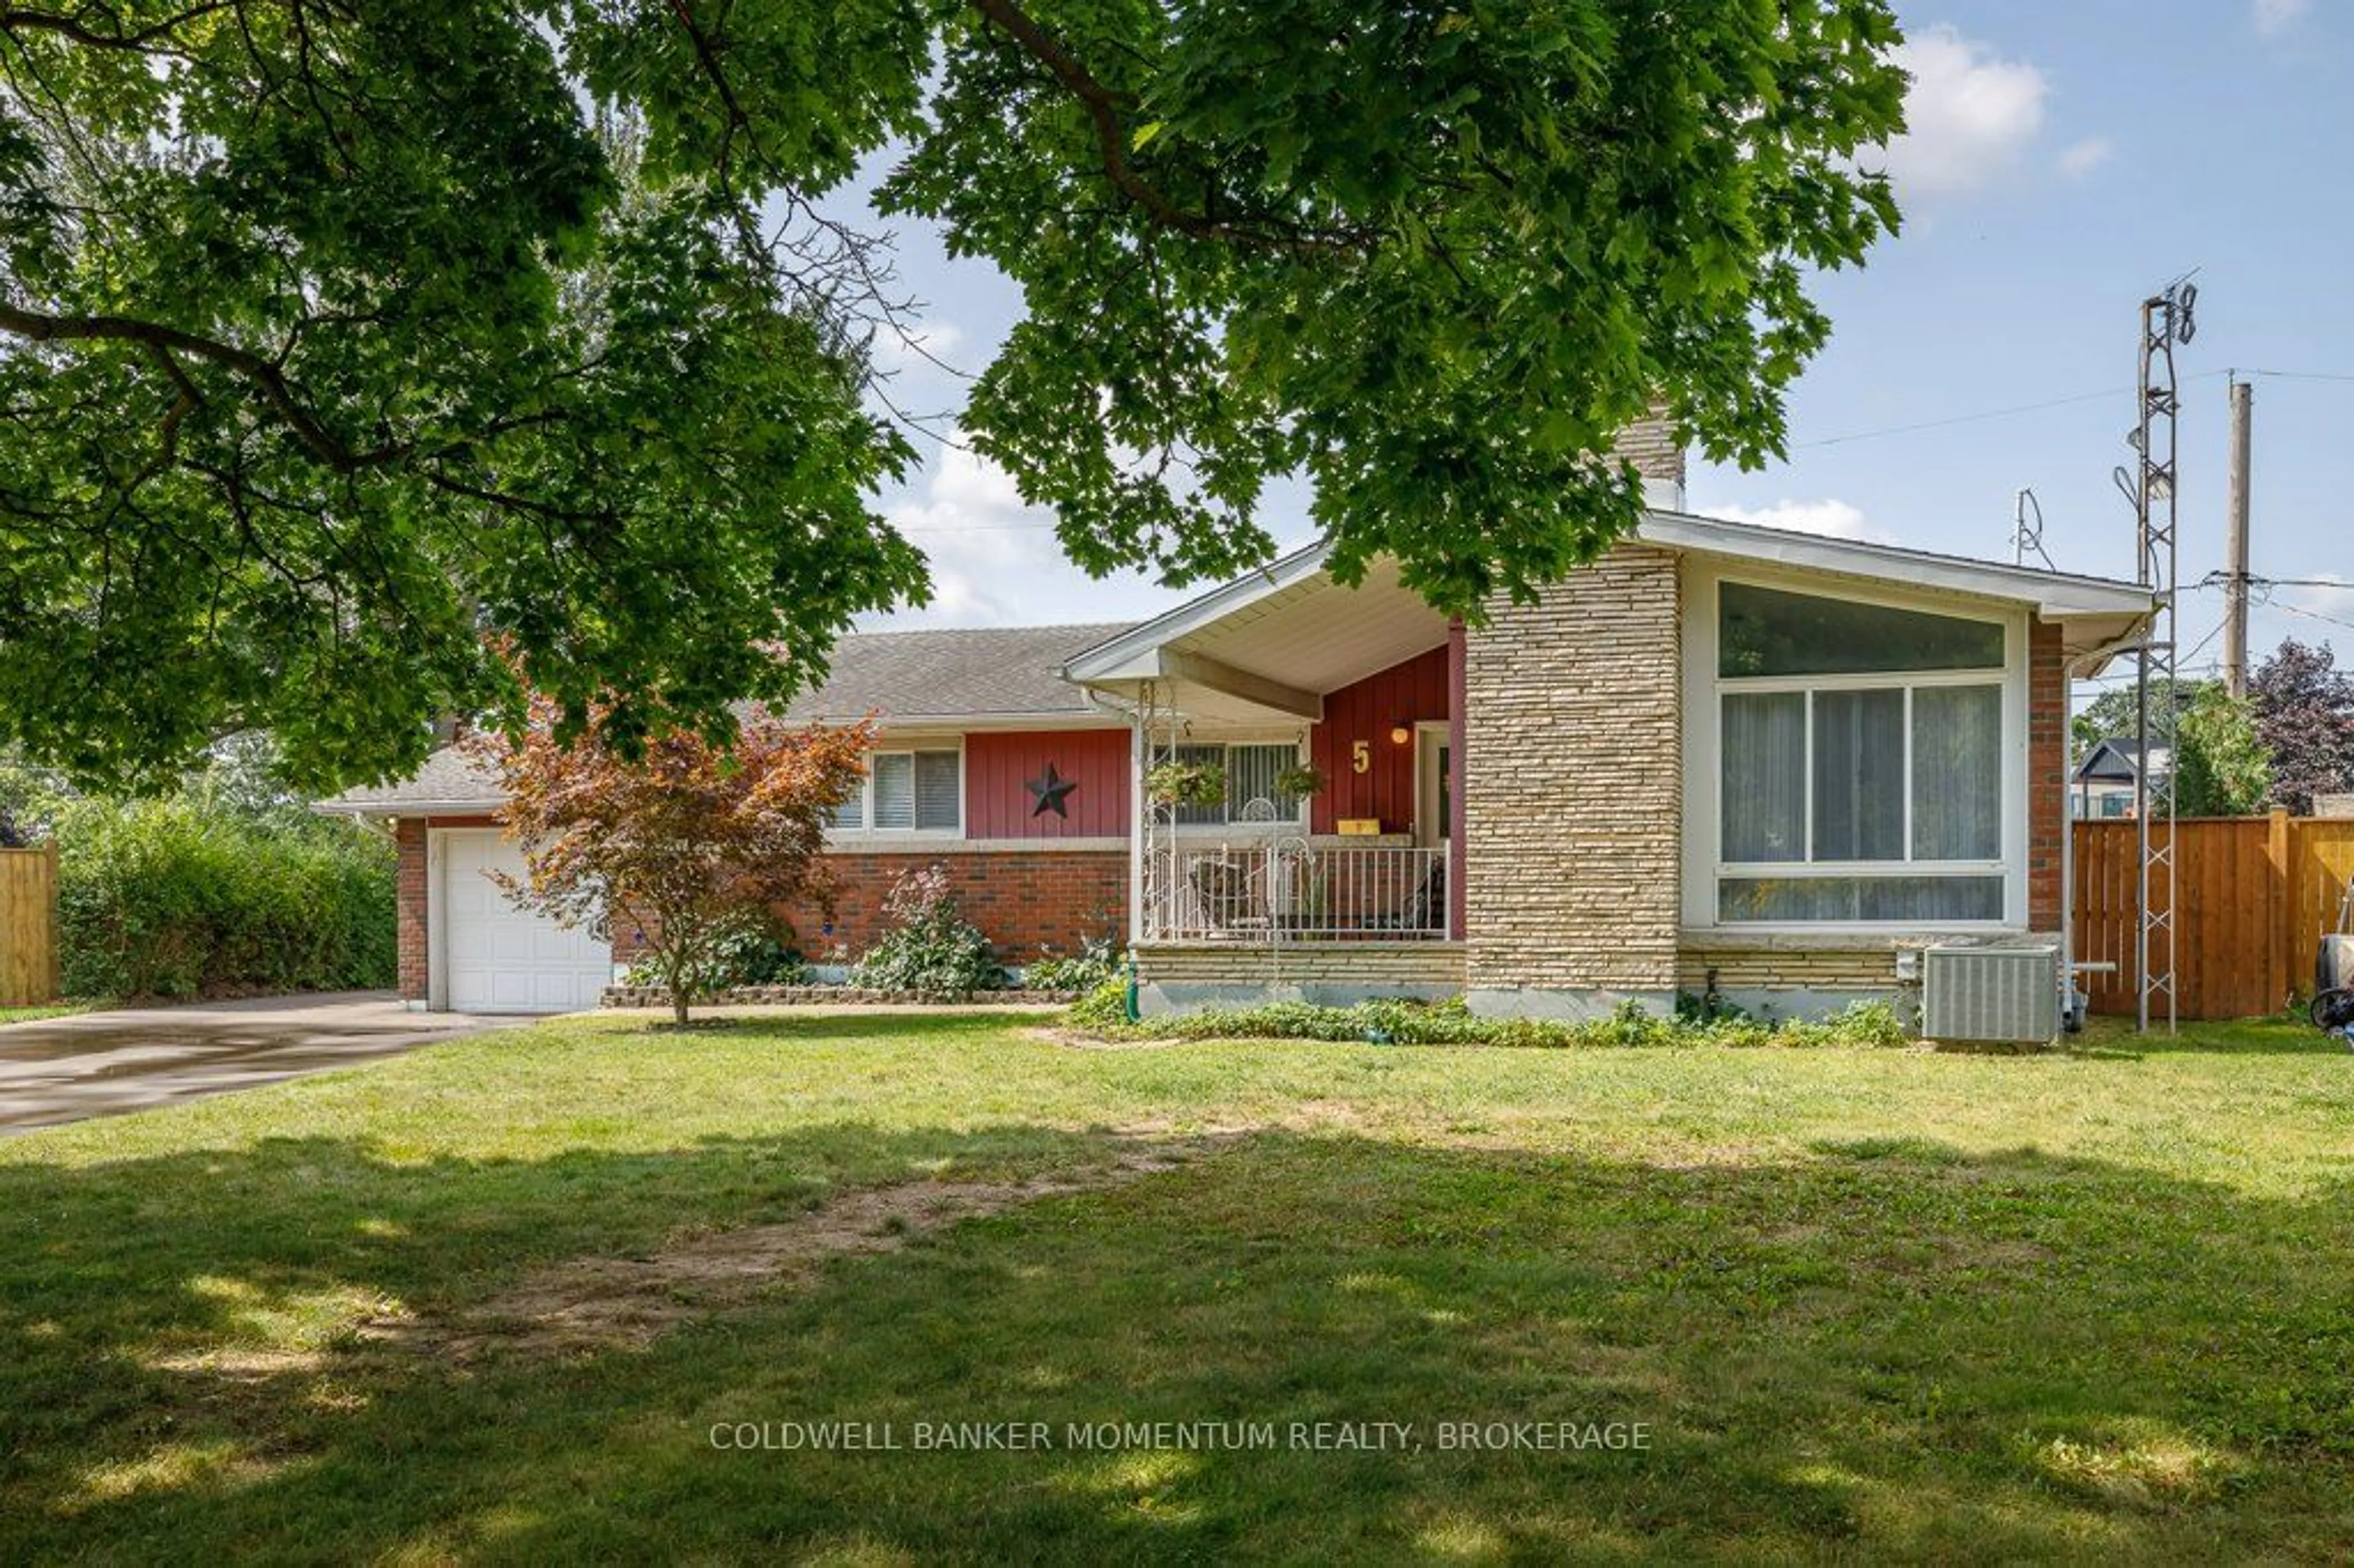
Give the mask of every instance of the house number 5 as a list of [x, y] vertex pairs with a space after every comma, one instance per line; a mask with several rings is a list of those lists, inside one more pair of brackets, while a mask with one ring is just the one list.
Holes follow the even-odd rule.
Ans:
[[1369, 773], [1371, 765], [1371, 747], [1369, 741], [1358, 740], [1352, 745], [1352, 772], [1361, 775]]

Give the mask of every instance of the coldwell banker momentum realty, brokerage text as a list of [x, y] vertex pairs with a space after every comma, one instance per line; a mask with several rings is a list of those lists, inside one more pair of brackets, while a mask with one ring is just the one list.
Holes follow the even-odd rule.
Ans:
[[906, 1423], [771, 1420], [715, 1423], [707, 1431], [712, 1448], [730, 1451], [839, 1452], [1120, 1451], [1124, 1450], [1400, 1452], [1648, 1450], [1652, 1445], [1652, 1424], [1642, 1422], [1453, 1420], [1433, 1422], [1260, 1422], [1232, 1420], [1140, 1422], [965, 1421]]

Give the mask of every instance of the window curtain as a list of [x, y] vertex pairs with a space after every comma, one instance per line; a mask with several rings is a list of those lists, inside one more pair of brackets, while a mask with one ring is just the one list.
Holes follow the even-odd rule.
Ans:
[[955, 832], [961, 824], [961, 781], [960, 753], [951, 750], [937, 750], [914, 753], [914, 824], [918, 831]]
[[1914, 775], [1913, 854], [1919, 860], [1994, 860], [2001, 854], [2000, 798], [2001, 692], [1997, 686], [1925, 687], [1914, 692], [1913, 722]]
[[1904, 696], [1902, 689], [1818, 692], [1814, 696], [1814, 834], [1811, 859], [1819, 862], [1903, 860], [1904, 856]]
[[1805, 802], [1806, 696], [1801, 693], [1742, 694], [1724, 696], [1722, 805], [1723, 858], [1731, 863], [1799, 861], [1805, 859]]

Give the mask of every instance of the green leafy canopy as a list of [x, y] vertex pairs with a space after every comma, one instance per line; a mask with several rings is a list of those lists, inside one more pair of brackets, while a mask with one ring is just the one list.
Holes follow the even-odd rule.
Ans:
[[[1902, 122], [1885, 0], [64, 0], [0, 12], [0, 737], [94, 782], [160, 778], [223, 732], [270, 728], [305, 785], [380, 778], [415, 766], [447, 715], [520, 709], [519, 679], [620, 743], [678, 726], [725, 737], [735, 699], [779, 699], [816, 673], [851, 616], [924, 598], [924, 561], [875, 508], [915, 454], [880, 404], [864, 344], [897, 323], [881, 223], [920, 214], [1020, 284], [1026, 308], [960, 416], [970, 440], [1057, 514], [1063, 546], [1090, 571], [1140, 564], [1179, 584], [1261, 562], [1273, 546], [1258, 506], [1270, 479], [1304, 476], [1344, 579], [1387, 554], [1435, 604], [1461, 614], [1553, 580], [1633, 524], [1640, 493], [1610, 436], [1656, 406], [1712, 457], [1757, 463], [1783, 443], [1782, 392], [1828, 334], [1808, 273], [1856, 262], [1897, 217], [1884, 181], [1858, 166]], [[843, 189], [867, 154], [902, 150], [870, 225], [843, 222]]]

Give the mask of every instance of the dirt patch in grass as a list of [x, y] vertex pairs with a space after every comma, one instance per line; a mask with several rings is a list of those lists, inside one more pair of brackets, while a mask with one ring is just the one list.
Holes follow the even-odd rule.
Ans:
[[685, 1324], [741, 1305], [776, 1288], [808, 1282], [832, 1258], [894, 1252], [922, 1235], [966, 1219], [1002, 1213], [1033, 1202], [1108, 1189], [1174, 1169], [1231, 1142], [1236, 1134], [1221, 1131], [1172, 1139], [1133, 1134], [1137, 1146], [1107, 1163], [1009, 1181], [917, 1181], [848, 1192], [788, 1221], [699, 1235], [638, 1257], [580, 1257], [538, 1272], [495, 1297], [446, 1320], [400, 1315], [372, 1319], [358, 1330], [361, 1342], [422, 1353], [463, 1365], [490, 1353], [562, 1357], [640, 1346]]

